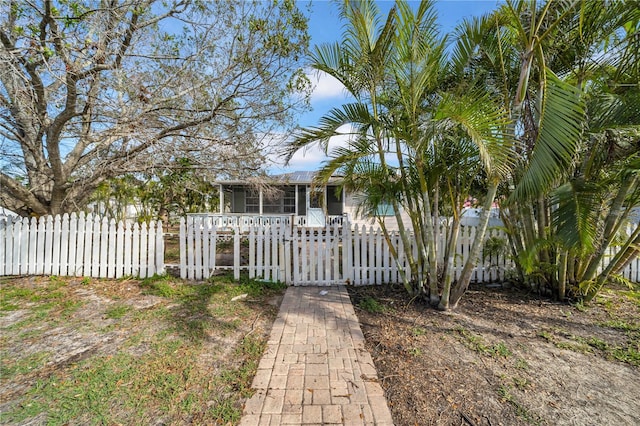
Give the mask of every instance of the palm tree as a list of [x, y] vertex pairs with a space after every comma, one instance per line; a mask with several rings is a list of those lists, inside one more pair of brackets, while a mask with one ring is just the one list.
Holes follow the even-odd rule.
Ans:
[[536, 2], [511, 1], [493, 14], [464, 25], [454, 57], [479, 73], [491, 76], [495, 92], [502, 93], [504, 105], [510, 109], [518, 135], [522, 142], [521, 161], [513, 171], [509, 185], [502, 190], [507, 198], [501, 209], [522, 279], [536, 285], [550, 288], [558, 298], [564, 299], [568, 286], [573, 294], [591, 299], [602, 286], [635, 252], [632, 247], [636, 234], [623, 238], [623, 248], [604, 270], [598, 271], [606, 250], [619, 236], [630, 208], [638, 204], [637, 159], [640, 116], [638, 109], [638, 31], [639, 13], [637, 2], [612, 2], [605, 7], [599, 2], [562, 2], [550, 0], [538, 7]]
[[[321, 118], [318, 126], [302, 130], [292, 146], [292, 152], [311, 143], [319, 143], [326, 148], [328, 140], [347, 124], [353, 129], [348, 146], [333, 151], [318, 177], [325, 181], [339, 169], [345, 177], [343, 187], [363, 193], [362, 208], [374, 213], [382, 203], [393, 205], [403, 246], [408, 249], [415, 242], [417, 251], [403, 250], [409, 267], [405, 271], [399, 261], [400, 247], [395, 247], [383, 220], [378, 220], [388, 245], [399, 266], [405, 287], [411, 295], [427, 297], [443, 309], [454, 307], [468, 287], [473, 267], [478, 258], [488, 220], [488, 213], [500, 182], [510, 169], [513, 137], [508, 137], [508, 113], [482, 85], [451, 80], [445, 53], [446, 38], [439, 34], [432, 2], [423, 0], [415, 11], [404, 1], [398, 1], [383, 21], [374, 2], [345, 2], [340, 10], [347, 24], [342, 43], [316, 47], [312, 59], [312, 67], [331, 75], [342, 83], [356, 101], [331, 110]], [[446, 207], [458, 218], [462, 205], [461, 200], [467, 195], [471, 180], [460, 179], [459, 169], [464, 165], [482, 171], [486, 185], [485, 208], [470, 257], [459, 280], [452, 282], [451, 265], [455, 251], [450, 250], [442, 268], [437, 245], [441, 211]], [[454, 245], [458, 230], [455, 224], [447, 236], [448, 246]], [[404, 224], [400, 213], [403, 209], [411, 220]]]

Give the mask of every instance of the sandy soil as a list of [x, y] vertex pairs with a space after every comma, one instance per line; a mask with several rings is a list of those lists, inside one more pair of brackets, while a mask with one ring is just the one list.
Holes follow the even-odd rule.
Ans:
[[[555, 303], [513, 290], [475, 288], [467, 294], [455, 312], [439, 312], [419, 302], [412, 302], [402, 290], [386, 287], [350, 288], [350, 293], [388, 398], [396, 425], [507, 425], [530, 424], [557, 425], [639, 425], [640, 419], [640, 305], [637, 293], [608, 291], [594, 304], [587, 308]], [[378, 301], [384, 310], [380, 313], [372, 313], [364, 309], [368, 298]]]

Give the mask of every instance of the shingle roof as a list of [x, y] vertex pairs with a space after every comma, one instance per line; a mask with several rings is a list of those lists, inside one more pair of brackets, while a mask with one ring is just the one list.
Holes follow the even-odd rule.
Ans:
[[[302, 184], [307, 185], [312, 183], [317, 173], [316, 171], [295, 171], [288, 173], [273, 175], [267, 177], [272, 184]], [[247, 184], [250, 180], [229, 180], [227, 181], [217, 181], [216, 184], [233, 185], [238, 185]], [[332, 182], [339, 180], [342, 176], [332, 176], [331, 181]]]

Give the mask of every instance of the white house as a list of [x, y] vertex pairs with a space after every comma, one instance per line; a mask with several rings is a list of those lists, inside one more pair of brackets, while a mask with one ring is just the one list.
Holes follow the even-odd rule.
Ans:
[[[272, 218], [290, 216], [298, 225], [317, 226], [324, 226], [324, 224], [342, 223], [345, 219], [354, 224], [376, 225], [373, 217], [362, 217], [357, 214], [357, 195], [339, 189], [341, 176], [333, 176], [326, 185], [320, 188], [312, 184], [316, 173], [307, 171], [295, 172], [271, 176], [265, 181], [256, 184], [246, 180], [230, 180], [217, 182], [221, 194], [218, 214], [224, 216], [253, 217], [261, 217], [263, 221]], [[382, 210], [386, 213], [385, 221], [389, 229], [397, 229], [397, 222], [390, 207]]]

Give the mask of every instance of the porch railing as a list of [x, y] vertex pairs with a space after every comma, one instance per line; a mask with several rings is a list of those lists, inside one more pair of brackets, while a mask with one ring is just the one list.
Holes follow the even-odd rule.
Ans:
[[[261, 215], [257, 214], [235, 213], [216, 214], [214, 213], [195, 213], [188, 216], [205, 220], [202, 224], [210, 227], [223, 228], [231, 228], [240, 227], [243, 232], [247, 231], [252, 226], [279, 225], [307, 227], [307, 218], [305, 215], [283, 214], [265, 214]], [[342, 226], [348, 225], [349, 222], [347, 213], [342, 215], [326, 215], [326, 225], [331, 226], [335, 225]]]

